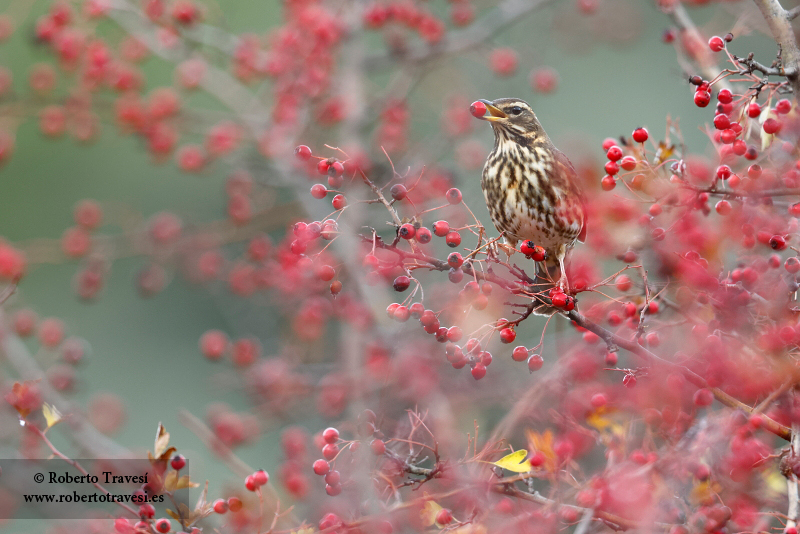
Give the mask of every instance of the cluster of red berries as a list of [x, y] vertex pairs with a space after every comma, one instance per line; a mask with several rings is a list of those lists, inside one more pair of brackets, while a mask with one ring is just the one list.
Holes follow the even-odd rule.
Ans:
[[[379, 29], [391, 23], [398, 24], [418, 33], [421, 38], [430, 44], [438, 43], [444, 35], [446, 28], [443, 22], [435, 15], [429, 11], [421, 8], [413, 2], [399, 0], [385, 4], [376, 2], [368, 6], [364, 11], [363, 18], [365, 26], [372, 29]], [[456, 20], [464, 21], [466, 15], [460, 12]]]
[[[603, 142], [602, 148], [606, 153], [607, 161], [604, 167], [606, 174], [601, 180], [601, 186], [603, 190], [609, 191], [615, 188], [617, 181], [617, 175], [621, 170], [628, 171], [633, 171], [639, 163], [634, 155], [631, 154], [625, 155], [623, 149], [618, 145], [616, 140], [609, 138]], [[633, 130], [632, 137], [635, 143], [643, 143], [649, 139], [649, 132], [644, 128], [641, 127]], [[645, 175], [641, 175], [643, 179]]]
[[266, 485], [269, 481], [269, 474], [265, 470], [261, 469], [256, 471], [245, 478], [245, 488], [249, 491], [254, 492], [259, 491], [262, 486]]
[[524, 254], [528, 259], [532, 259], [535, 261], [544, 261], [547, 256], [544, 247], [537, 245], [535, 245], [533, 241], [528, 240], [523, 242], [520, 247], [520, 252]]
[[328, 495], [333, 496], [339, 495], [342, 489], [341, 482], [341, 475], [339, 471], [331, 468], [331, 464], [334, 462], [340, 451], [339, 444], [339, 432], [336, 428], [330, 427], [321, 432], [324, 443], [321, 450], [324, 459], [319, 459], [314, 462], [312, 467], [315, 474], [319, 476], [323, 476], [326, 484], [325, 488]]
[[[346, 445], [351, 454], [358, 452], [363, 441], [347, 442], [341, 439], [338, 429], [334, 427], [328, 427], [320, 434], [321, 450], [323, 458], [315, 460], [312, 465], [312, 469], [317, 476], [324, 477], [326, 493], [330, 496], [338, 496], [342, 490], [341, 472], [334, 468], [338, 457]], [[357, 427], [359, 436], [369, 443], [369, 450], [374, 456], [381, 457], [386, 451], [386, 444], [383, 438], [383, 434], [377, 429], [375, 412], [367, 409], [359, 415]]]

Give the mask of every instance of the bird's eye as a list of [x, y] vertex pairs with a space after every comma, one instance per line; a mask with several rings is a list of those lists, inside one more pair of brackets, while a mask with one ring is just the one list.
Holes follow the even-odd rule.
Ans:
[[513, 106], [510, 111], [512, 115], [519, 115], [522, 113], [523, 109], [519, 106]]

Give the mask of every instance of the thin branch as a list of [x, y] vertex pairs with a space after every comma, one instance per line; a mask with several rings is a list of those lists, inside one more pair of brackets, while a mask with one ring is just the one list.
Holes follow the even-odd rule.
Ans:
[[790, 15], [782, 6], [778, 0], [753, 0], [761, 12], [775, 40], [781, 48], [781, 57], [782, 69], [793, 90], [796, 101], [800, 93], [800, 50], [790, 23]]
[[537, 9], [554, 1], [552, 0], [505, 0], [487, 15], [474, 23], [468, 28], [458, 31], [449, 32], [446, 42], [437, 46], [421, 45], [402, 54], [390, 52], [372, 55], [365, 58], [364, 65], [367, 71], [389, 66], [392, 59], [400, 59], [410, 63], [420, 63], [443, 56], [461, 53], [477, 47], [485, 43], [508, 26], [520, 21], [523, 17]]

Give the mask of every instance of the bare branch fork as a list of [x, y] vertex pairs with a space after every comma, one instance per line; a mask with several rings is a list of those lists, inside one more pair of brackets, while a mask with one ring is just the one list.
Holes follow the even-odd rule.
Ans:
[[800, 93], [800, 50], [790, 21], [797, 16], [798, 8], [788, 11], [784, 9], [779, 0], [753, 0], [761, 12], [775, 40], [781, 48], [781, 61], [780, 74], [786, 77], [794, 93], [796, 101]]

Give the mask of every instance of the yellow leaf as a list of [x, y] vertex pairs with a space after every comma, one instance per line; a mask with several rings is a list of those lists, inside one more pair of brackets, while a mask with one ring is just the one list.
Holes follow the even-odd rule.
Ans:
[[520, 449], [492, 463], [495, 465], [507, 470], [518, 473], [525, 473], [530, 471], [532, 467], [528, 459], [527, 461], [528, 451], [524, 449]]
[[160, 458], [167, 449], [169, 442], [170, 435], [164, 428], [163, 424], [159, 423], [157, 434], [155, 441], [154, 450], [154, 454], [155, 458]]
[[166, 509], [167, 514], [177, 521], [181, 521], [182, 517], [181, 519], [180, 515], [174, 512], [170, 509]]
[[586, 420], [587, 424], [598, 430], [602, 434], [610, 434], [615, 437], [624, 438], [627, 432], [625, 424], [622, 423], [617, 410], [606, 406], [602, 406], [587, 415]]
[[660, 141], [653, 163], [657, 165], [671, 157], [675, 149], [675, 145], [667, 145], [664, 141]]
[[691, 502], [706, 505], [717, 500], [717, 494], [723, 489], [719, 484], [708, 479], [708, 480], [697, 483], [692, 489], [689, 497]]
[[63, 419], [61, 414], [56, 407], [51, 405], [47, 403], [44, 403], [42, 409], [47, 425], [48, 429], [58, 423]]
[[547, 471], [551, 473], [555, 472], [558, 464], [557, 457], [553, 449], [553, 445], [554, 439], [552, 431], [548, 429], [542, 434], [530, 430], [526, 430], [526, 435], [532, 455], [537, 452], [541, 452], [546, 459], [542, 467]]
[[186, 475], [178, 477], [177, 471], [170, 471], [167, 475], [164, 481], [164, 488], [168, 491], [172, 492], [181, 489], [198, 487], [200, 485], [190, 481], [190, 477]]
[[442, 507], [432, 500], [427, 500], [424, 506], [420, 512], [420, 517], [422, 521], [424, 526], [431, 526], [435, 524], [436, 517], [439, 511], [442, 510]]
[[776, 469], [772, 469], [767, 472], [764, 472], [762, 475], [765, 480], [766, 484], [770, 490], [780, 495], [787, 494], [787, 482], [785, 477]]
[[312, 534], [316, 531], [312, 528], [308, 527], [309, 528], [304, 528], [293, 530], [290, 531], [290, 534]]

